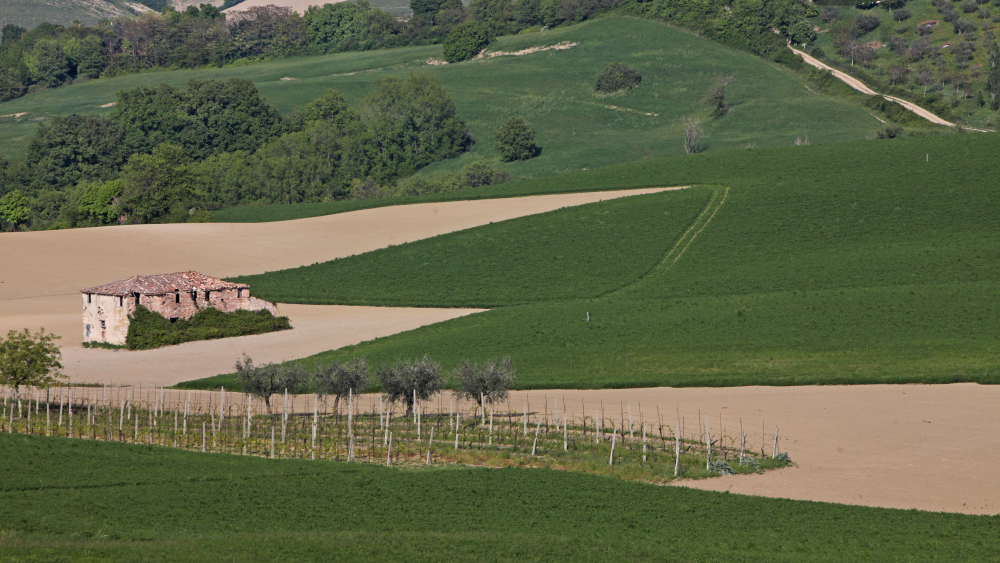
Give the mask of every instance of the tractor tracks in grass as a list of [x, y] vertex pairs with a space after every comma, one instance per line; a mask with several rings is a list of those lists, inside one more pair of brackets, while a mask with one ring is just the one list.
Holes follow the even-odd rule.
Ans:
[[655, 276], [661, 275], [671, 269], [685, 253], [695, 240], [709, 224], [724, 204], [730, 192], [730, 186], [702, 186], [712, 190], [712, 194], [705, 206], [692, 223], [678, 239], [667, 253], [656, 264], [640, 277], [621, 287], [598, 296], [598, 299], [612, 296], [636, 287], [645, 281]]

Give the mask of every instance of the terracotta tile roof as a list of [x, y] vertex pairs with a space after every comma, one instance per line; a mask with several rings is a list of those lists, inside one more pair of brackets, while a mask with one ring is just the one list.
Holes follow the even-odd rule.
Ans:
[[176, 290], [183, 292], [188, 292], [192, 290], [205, 291], [212, 291], [226, 289], [249, 289], [249, 285], [228, 282], [192, 271], [167, 274], [137, 276], [96, 287], [82, 289], [80, 293], [89, 293], [101, 295], [127, 296], [136, 293], [144, 295], [160, 295], [172, 293]]

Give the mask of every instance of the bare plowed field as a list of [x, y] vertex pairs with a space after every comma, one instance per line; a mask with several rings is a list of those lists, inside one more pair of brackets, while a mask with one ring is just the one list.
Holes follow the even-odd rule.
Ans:
[[74, 382], [153, 383], [167, 385], [226, 372], [244, 350], [260, 363], [297, 358], [475, 312], [469, 309], [408, 309], [279, 305], [279, 312], [292, 318], [293, 331], [186, 344], [145, 352], [119, 352], [82, 348], [81, 298], [78, 290], [137, 275], [193, 270], [219, 277], [259, 273], [321, 262], [508, 219], [608, 199], [664, 190], [663, 188], [394, 206], [285, 222], [142, 225], [56, 231], [0, 234], [0, 327], [0, 335], [12, 330], [43, 328], [62, 336], [65, 372]]

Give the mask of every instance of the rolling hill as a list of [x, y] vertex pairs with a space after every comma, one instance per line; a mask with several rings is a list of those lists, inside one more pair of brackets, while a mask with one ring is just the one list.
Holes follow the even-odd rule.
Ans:
[[[429, 353], [448, 368], [467, 358], [477, 360], [511, 354], [519, 367], [519, 385], [528, 388], [769, 385], [833, 383], [1000, 381], [997, 283], [997, 213], [991, 160], [1000, 143], [993, 135], [929, 137], [713, 153], [651, 161], [538, 180], [535, 189], [703, 184], [695, 188], [585, 206], [483, 227], [322, 264], [243, 278], [261, 295], [291, 302], [434, 306], [493, 306], [494, 310], [320, 355], [306, 363], [364, 355], [377, 362]], [[615, 249], [600, 239], [618, 231], [635, 248]]]
[[0, 27], [11, 24], [27, 28], [32, 28], [44, 22], [63, 25], [68, 25], [75, 21], [92, 25], [105, 18], [136, 15], [150, 9], [140, 2], [129, 2], [125, 0], [5, 0], [0, 6]]
[[[22, 156], [38, 122], [56, 115], [108, 112], [118, 90], [163, 83], [181, 86], [189, 79], [245, 77], [254, 81], [266, 100], [287, 115], [321, 95], [326, 87], [340, 91], [351, 104], [357, 102], [379, 78], [423, 71], [437, 76], [456, 101], [459, 114], [471, 132], [475, 144], [465, 156], [429, 166], [422, 174], [456, 170], [480, 154], [494, 159], [493, 136], [501, 121], [514, 114], [526, 118], [536, 130], [541, 156], [506, 166], [514, 177], [535, 177], [683, 153], [681, 116], [699, 116], [704, 120], [708, 151], [745, 147], [791, 145], [798, 137], [821, 143], [859, 139], [884, 125], [857, 103], [810, 91], [802, 76], [774, 64], [653, 21], [611, 17], [551, 31], [499, 38], [491, 50], [511, 53], [563, 44], [570, 47], [526, 54], [497, 56], [454, 65], [427, 64], [442, 57], [440, 45], [300, 58], [215, 69], [150, 73], [89, 81], [35, 94], [0, 105], [0, 145], [0, 153], [9, 159]], [[641, 86], [627, 93], [605, 96], [594, 93], [593, 80], [609, 63], [626, 61], [644, 74]], [[707, 95], [720, 73], [739, 73], [728, 91], [733, 110], [723, 118], [711, 119]]]

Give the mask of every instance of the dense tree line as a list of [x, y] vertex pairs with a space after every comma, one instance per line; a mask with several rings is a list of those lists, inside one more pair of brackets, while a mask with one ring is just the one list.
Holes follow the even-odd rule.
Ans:
[[442, 43], [455, 31], [447, 45], [453, 62], [467, 59], [496, 36], [578, 22], [615, 9], [624, 13], [665, 20], [726, 44], [777, 60], [792, 59], [783, 47], [786, 37], [799, 44], [816, 38], [807, 18], [818, 14], [813, 4], [804, 0], [538, 0], [473, 0], [465, 7], [460, 0], [411, 0], [412, 17], [395, 18], [364, 0], [309, 7], [302, 16], [287, 7], [261, 6], [226, 14], [207, 3], [181, 11], [168, 7], [134, 17], [119, 17], [90, 26], [41, 24], [30, 31], [12, 24], [3, 27], [0, 48], [0, 102], [16, 98], [35, 88], [56, 87], [72, 81], [139, 72], [152, 68], [192, 68], [301, 55], [377, 49], [396, 46]]
[[[470, 141], [465, 125], [458, 119], [453, 100], [434, 77], [412, 74], [403, 79], [388, 78], [377, 81], [372, 91], [357, 105], [351, 108], [340, 94], [331, 90], [288, 119], [262, 101], [252, 82], [239, 78], [227, 82], [190, 80], [185, 90], [163, 85], [156, 88], [140, 87], [119, 93], [116, 108], [109, 116], [62, 116], [40, 126], [24, 160], [0, 166], [0, 196], [6, 197], [4, 209], [28, 203], [34, 220], [59, 220], [66, 226], [207, 220], [211, 208], [252, 203], [290, 203], [437, 191], [500, 181], [507, 178], [473, 170], [456, 181], [399, 185], [399, 181], [435, 161], [454, 157], [465, 151]], [[8, 223], [23, 223], [26, 218], [10, 210]]]

